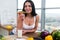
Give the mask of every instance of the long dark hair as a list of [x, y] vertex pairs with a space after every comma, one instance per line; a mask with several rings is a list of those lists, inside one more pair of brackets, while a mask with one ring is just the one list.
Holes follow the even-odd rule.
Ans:
[[[25, 3], [28, 2], [31, 4], [32, 8], [31, 16], [32, 14], [32, 16], [36, 16], [37, 15], [35, 11], [35, 7], [34, 3], [30, 0], [26, 0], [24, 3], [22, 11], [26, 11], [24, 10], [25, 6]], [[27, 16], [27, 14], [24, 15]]]

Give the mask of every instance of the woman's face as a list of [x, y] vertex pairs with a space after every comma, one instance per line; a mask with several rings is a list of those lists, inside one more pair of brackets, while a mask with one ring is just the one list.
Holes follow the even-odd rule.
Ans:
[[24, 9], [27, 13], [31, 13], [32, 11], [32, 7], [30, 3], [28, 2], [25, 3], [25, 8]]

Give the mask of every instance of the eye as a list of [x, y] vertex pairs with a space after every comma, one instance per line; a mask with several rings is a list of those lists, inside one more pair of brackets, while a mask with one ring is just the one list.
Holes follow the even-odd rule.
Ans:
[[33, 7], [30, 5], [26, 5], [23, 7]]
[[23, 6], [26, 7], [27, 7], [27, 5]]
[[27, 6], [31, 7], [33, 6], [29, 5]]

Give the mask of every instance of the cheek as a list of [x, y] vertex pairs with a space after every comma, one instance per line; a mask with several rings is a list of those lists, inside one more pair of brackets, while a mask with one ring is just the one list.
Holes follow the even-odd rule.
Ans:
[[29, 12], [32, 12], [32, 8], [30, 6], [27, 10], [26, 6], [24, 9], [25, 11], [29, 10]]
[[23, 9], [26, 11], [26, 8]]
[[32, 12], [32, 8], [30, 8], [30, 12]]
[[32, 8], [29, 9], [32, 11]]

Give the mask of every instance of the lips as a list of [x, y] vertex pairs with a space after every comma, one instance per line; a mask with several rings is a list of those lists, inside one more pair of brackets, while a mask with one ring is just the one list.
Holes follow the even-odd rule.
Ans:
[[30, 13], [30, 10], [26, 10], [27, 13]]

